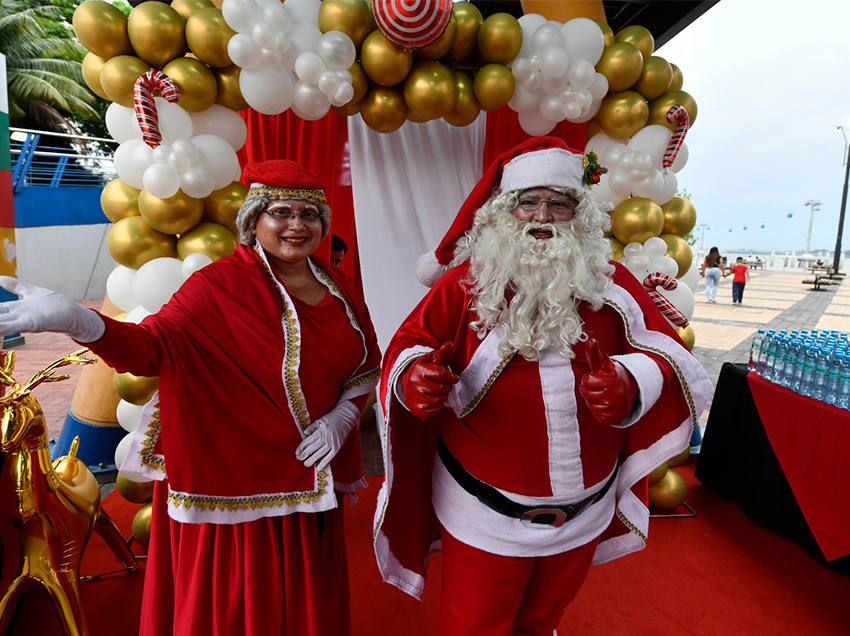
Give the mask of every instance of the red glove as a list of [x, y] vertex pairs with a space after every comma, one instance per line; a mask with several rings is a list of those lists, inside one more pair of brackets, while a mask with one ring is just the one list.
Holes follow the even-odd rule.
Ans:
[[438, 350], [432, 351], [420, 357], [405, 370], [400, 379], [400, 387], [407, 407], [412, 414], [419, 419], [424, 421], [437, 414], [443, 407], [454, 384], [458, 382], [459, 378], [448, 366], [452, 358], [453, 346], [451, 342], [445, 342]]
[[638, 386], [633, 376], [621, 363], [611, 360], [609, 356], [600, 350], [598, 342], [595, 338], [589, 338], [586, 345], [586, 353], [590, 372], [583, 376], [579, 390], [595, 418], [603, 424], [617, 425], [623, 422], [630, 414], [637, 400]]

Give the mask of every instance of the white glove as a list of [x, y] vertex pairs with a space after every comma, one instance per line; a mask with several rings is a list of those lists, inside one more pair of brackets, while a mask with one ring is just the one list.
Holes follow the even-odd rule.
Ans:
[[99, 339], [105, 333], [106, 325], [99, 314], [79, 305], [68, 298], [56, 292], [29, 284], [9, 276], [0, 276], [0, 287], [21, 297], [18, 301], [0, 302], [0, 335], [9, 335], [21, 332], [57, 332], [62, 333], [82, 343], [88, 343]]
[[356, 425], [359, 419], [360, 411], [351, 401], [346, 400], [337, 405], [333, 410], [312, 423], [304, 431], [305, 437], [297, 448], [295, 454], [297, 459], [302, 461], [308, 468], [315, 463], [318, 470], [323, 470], [337, 454], [342, 447], [350, 432]]

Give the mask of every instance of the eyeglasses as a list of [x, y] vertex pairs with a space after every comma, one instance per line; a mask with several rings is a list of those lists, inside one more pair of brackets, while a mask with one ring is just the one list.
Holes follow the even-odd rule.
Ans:
[[524, 212], [535, 212], [539, 210], [545, 202], [553, 215], [566, 215], [573, 212], [577, 202], [569, 196], [564, 195], [554, 196], [548, 199], [545, 199], [533, 194], [521, 194], [518, 200], [517, 207]]
[[278, 207], [264, 210], [264, 212], [272, 217], [272, 218], [289, 222], [293, 220], [295, 217], [299, 217], [304, 224], [313, 224], [321, 222], [321, 215], [317, 210], [307, 209], [299, 213], [287, 207]]

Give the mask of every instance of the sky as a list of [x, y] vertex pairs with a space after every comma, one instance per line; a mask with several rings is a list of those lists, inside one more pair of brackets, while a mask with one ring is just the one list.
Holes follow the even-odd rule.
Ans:
[[[718, 246], [722, 252], [806, 251], [811, 217], [810, 251], [816, 253], [835, 249], [845, 178], [847, 147], [838, 124], [848, 127], [845, 133], [850, 143], [850, 2], [844, 0], [722, 0], [654, 53], [682, 69], [684, 89], [696, 99], [698, 115], [685, 139], [689, 150], [688, 164], [678, 173], [679, 189], [689, 192], [697, 214], [696, 249]], [[850, 251], [850, 222], [845, 222], [841, 249]], [[808, 201], [821, 202], [813, 216]]]

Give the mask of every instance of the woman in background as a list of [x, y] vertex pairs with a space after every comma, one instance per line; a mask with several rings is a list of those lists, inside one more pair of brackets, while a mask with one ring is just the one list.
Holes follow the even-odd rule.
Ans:
[[702, 275], [706, 281], [706, 301], [709, 303], [716, 303], [715, 298], [719, 285], [720, 278], [724, 270], [724, 264], [723, 257], [721, 256], [717, 247], [711, 247], [709, 252], [704, 259]]

